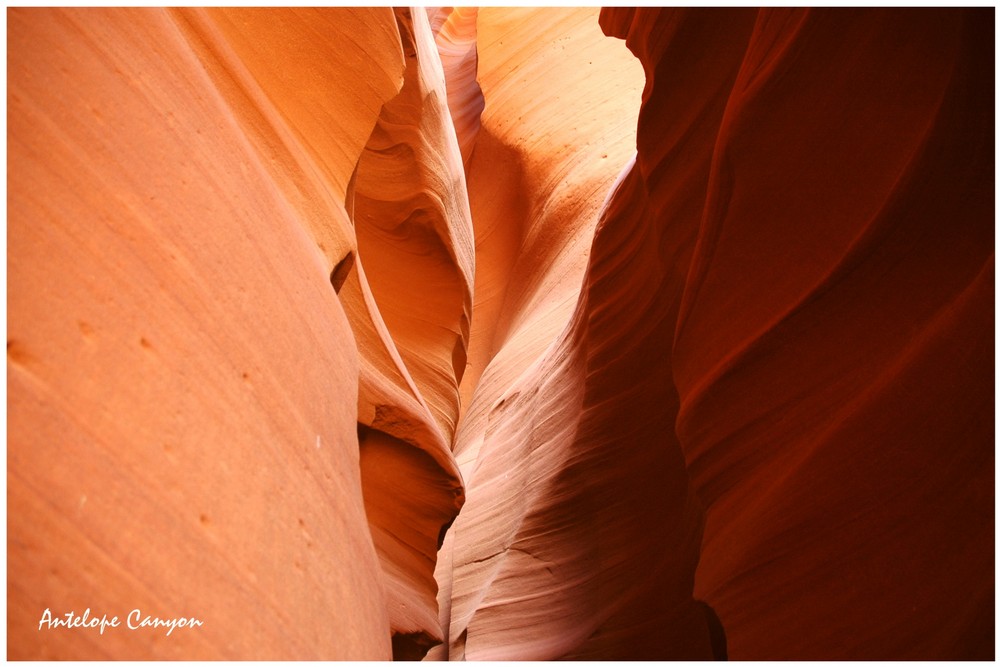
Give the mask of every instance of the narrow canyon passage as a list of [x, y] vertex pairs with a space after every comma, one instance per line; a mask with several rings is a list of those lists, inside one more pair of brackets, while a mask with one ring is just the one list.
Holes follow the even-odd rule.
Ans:
[[[7, 631], [8, 659], [458, 660], [991, 659], [994, 654], [994, 9], [529, 8], [228, 8], [8, 9]], [[131, 613], [163, 621], [132, 628]]]

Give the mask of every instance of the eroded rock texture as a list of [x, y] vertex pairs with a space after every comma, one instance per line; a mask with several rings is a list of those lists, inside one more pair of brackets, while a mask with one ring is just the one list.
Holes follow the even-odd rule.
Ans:
[[[994, 249], [993, 10], [927, 10], [441, 8], [10, 10], [8, 16], [8, 658], [459, 659], [990, 659], [994, 650]], [[38, 629], [44, 608], [57, 614], [90, 612], [197, 617], [204, 627], [174, 630]]]
[[[417, 30], [425, 63], [418, 75], [402, 28], [410, 13], [381, 9], [231, 10], [12, 10], [9, 15], [8, 494], [8, 645], [11, 658], [294, 658], [389, 659], [398, 635], [429, 644], [441, 637], [432, 573], [439, 535], [461, 506], [462, 486], [449, 448], [459, 386], [451, 351], [465, 344], [461, 321], [471, 299], [472, 250], [460, 155], [447, 111], [441, 70], [424, 13]], [[407, 368], [408, 340], [390, 327], [401, 314], [395, 303], [377, 303], [363, 272], [361, 226], [352, 220], [359, 162], [394, 120], [403, 127], [398, 151], [417, 153], [408, 162], [373, 166], [371, 178], [397, 181], [420, 196], [452, 202], [411, 226], [415, 234], [365, 250], [372, 265], [431, 237], [452, 262], [442, 269], [454, 288], [438, 316], [451, 333], [439, 337], [444, 368]], [[197, 617], [205, 626], [189, 631], [38, 630], [46, 607], [58, 615], [71, 611], [125, 616], [133, 608], [166, 618]], [[396, 226], [403, 201], [365, 217], [365, 233]], [[413, 85], [437, 92], [436, 102], [412, 108], [402, 101]], [[422, 171], [414, 182], [388, 172]]]
[[[743, 16], [726, 16], [726, 24], [747, 26], [741, 63], [721, 57], [711, 65], [716, 75], [736, 71], [714, 141], [704, 201], [671, 345], [673, 376], [681, 400], [675, 428], [693, 486], [706, 511], [706, 528], [694, 593], [715, 607], [725, 628], [732, 658], [922, 658], [987, 657], [993, 654], [993, 202], [992, 11], [760, 10], [749, 25]], [[670, 76], [671, 46], [697, 34], [706, 13], [608, 11], [601, 18], [606, 28], [626, 40], [652, 73], [646, 99], [671, 104]], [[714, 52], [730, 47], [734, 38], [715, 30], [701, 36]], [[663, 145], [662, 130], [644, 130], [644, 108], [638, 145]], [[660, 153], [651, 151], [647, 179], [655, 180]]]
[[[451, 577], [449, 657], [468, 658], [854, 658], [989, 657], [993, 652], [992, 111], [992, 15], [982, 11], [615, 10], [602, 13], [602, 28], [625, 40], [646, 71], [635, 162], [627, 167], [601, 214], [579, 300], [566, 328], [552, 339], [530, 324], [536, 349], [513, 336], [493, 346], [459, 431], [455, 451], [468, 484], [468, 497], [439, 562], [439, 579]], [[527, 285], [552, 275], [542, 262], [513, 275]], [[485, 252], [478, 254], [477, 277], [489, 274]], [[476, 319], [470, 349], [481, 346]]]

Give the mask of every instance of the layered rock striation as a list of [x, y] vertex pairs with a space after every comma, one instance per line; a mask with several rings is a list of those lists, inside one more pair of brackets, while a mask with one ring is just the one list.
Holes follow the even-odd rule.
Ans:
[[[473, 260], [461, 158], [448, 117], [441, 70], [425, 14], [414, 11], [425, 65], [417, 72], [409, 13], [386, 9], [225, 10], [12, 10], [9, 27], [10, 148], [8, 377], [9, 443], [9, 657], [16, 658], [385, 659], [440, 640], [433, 570], [440, 533], [462, 505], [462, 484], [450, 450], [459, 379], [451, 359], [464, 342]], [[449, 332], [436, 338], [444, 365], [406, 366], [410, 331], [391, 329], [405, 312], [366, 280], [358, 246], [373, 266], [434, 237], [451, 290], [439, 316]], [[89, 609], [124, 616], [134, 607], [163, 616], [198, 617], [203, 627], [171, 633], [38, 630], [44, 608], [58, 614]], [[355, 222], [358, 194], [379, 178], [400, 180], [418, 198], [449, 201], [401, 236], [379, 244], [370, 238], [401, 223], [406, 194]], [[371, 165], [362, 158], [387, 140], [417, 157]], [[410, 107], [423, 90], [436, 90], [436, 102]], [[385, 138], [385, 126], [398, 121], [407, 134]], [[416, 166], [421, 180], [398, 179]]]
[[[468, 501], [446, 541], [437, 572], [451, 603], [448, 657], [474, 659], [635, 658], [855, 659], [989, 657], [993, 650], [992, 286], [993, 280], [990, 23], [986, 12], [612, 9], [601, 13], [603, 30], [625, 40], [646, 71], [635, 160], [626, 167], [600, 214], [579, 298], [562, 331], [553, 337], [539, 323], [510, 338], [499, 316], [483, 372], [459, 428], [455, 451], [467, 483]], [[541, 261], [512, 275], [527, 284], [550, 279], [551, 263]], [[489, 275], [489, 251], [478, 254], [477, 274]], [[471, 350], [481, 349], [480, 318], [474, 321]], [[488, 112], [492, 93], [482, 72]]]
[[[8, 659], [989, 659], [994, 652], [993, 247], [993, 13], [984, 9], [439, 8], [12, 9], [8, 13]], [[65, 613], [198, 619], [201, 625], [172, 630], [43, 627], [43, 611]]]

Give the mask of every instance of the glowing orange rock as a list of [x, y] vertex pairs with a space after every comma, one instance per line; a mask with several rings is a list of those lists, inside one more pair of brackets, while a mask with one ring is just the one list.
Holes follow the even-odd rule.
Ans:
[[[391, 645], [380, 572], [362, 505], [355, 422], [358, 356], [342, 306], [329, 282], [330, 258], [349, 251], [350, 232], [341, 203], [319, 194], [338, 172], [333, 165], [319, 180], [288, 128], [239, 83], [249, 83], [210, 35], [213, 24], [204, 14], [158, 10], [12, 10], [9, 17], [9, 180], [8, 432], [8, 651], [11, 658], [389, 658]], [[163, 617], [197, 617], [205, 625], [166, 634], [147, 630], [38, 630], [45, 609], [127, 615], [133, 608]], [[387, 11], [350, 10], [352, 19], [387, 37], [371, 70], [379, 73], [342, 126], [373, 127], [379, 106], [393, 94], [395, 27]], [[281, 34], [307, 40], [320, 13], [285, 20]], [[313, 57], [336, 58], [343, 46], [309, 47]], [[327, 253], [321, 252], [309, 231], [324, 235]], [[359, 155], [365, 138], [349, 143]]]
[[8, 657], [14, 659], [776, 659], [987, 659], [993, 654], [993, 216], [993, 13], [987, 10], [445, 8], [10, 10], [8, 17]]
[[463, 497], [461, 477], [449, 451], [460, 409], [458, 386], [465, 368], [474, 275], [474, 246], [462, 159], [448, 107], [444, 75], [425, 11], [397, 9], [395, 13], [406, 63], [403, 86], [397, 95], [384, 105], [356, 169], [347, 198], [358, 237], [360, 274], [370, 317], [382, 333], [377, 338], [364, 336], [368, 325], [355, 327], [363, 358], [384, 359], [386, 349], [397, 352], [395, 386], [362, 378], [359, 415], [362, 436], [361, 465], [366, 504], [376, 546], [384, 565], [396, 657], [423, 657], [423, 650], [441, 640], [433, 572], [441, 532], [459, 512]]
[[[565, 656], [575, 650], [610, 656], [600, 641], [586, 642], [600, 628], [612, 633], [633, 630], [635, 621], [651, 618], [648, 602], [660, 589], [638, 596], [638, 582], [626, 582], [629, 558], [645, 541], [601, 540], [637, 498], [629, 496], [621, 503], [603, 497], [637, 461], [626, 456], [586, 484], [578, 476], [604, 454], [595, 441], [576, 434], [585, 417], [586, 369], [578, 320], [571, 323], [601, 205], [620, 168], [633, 153], [636, 106], [642, 72], [626, 51], [596, 30], [596, 10], [481, 10], [477, 27], [480, 83], [488, 102], [468, 173], [477, 244], [476, 284], [469, 367], [462, 383], [469, 402], [456, 438], [455, 452], [468, 486], [467, 501], [446, 539], [438, 564], [443, 618], [450, 619], [448, 648], [433, 649], [429, 657], [459, 659], [541, 659]], [[568, 97], [540, 96], [539, 89], [552, 81], [562, 81]], [[564, 467], [573, 460], [580, 467], [572, 473]]]
[[428, 15], [447, 84], [448, 105], [465, 165], [469, 164], [481, 123], [480, 117], [485, 105], [485, 100], [478, 82], [477, 23], [479, 8], [471, 7], [427, 9]]

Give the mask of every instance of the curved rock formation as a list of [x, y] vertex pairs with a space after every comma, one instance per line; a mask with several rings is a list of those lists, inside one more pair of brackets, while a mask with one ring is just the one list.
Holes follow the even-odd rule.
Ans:
[[447, 105], [444, 77], [425, 11], [396, 10], [407, 64], [403, 86], [398, 95], [384, 105], [380, 117], [357, 166], [350, 201], [357, 232], [359, 247], [372, 293], [403, 361], [428, 404], [446, 441], [451, 442], [459, 412], [458, 386], [465, 369], [475, 263], [472, 225], [460, 152]]
[[395, 655], [420, 658], [429, 646], [441, 642], [433, 574], [440, 533], [454, 519], [464, 500], [461, 479], [450, 450], [459, 411], [458, 386], [465, 369], [474, 271], [473, 235], [461, 155], [447, 105], [444, 76], [426, 12], [419, 9], [396, 9], [395, 14], [406, 64], [402, 89], [385, 104], [356, 167], [348, 200], [358, 239], [360, 281], [351, 284], [364, 289], [370, 322], [355, 328], [361, 334], [373, 321], [382, 332], [378, 338], [357, 337], [363, 358], [384, 359], [387, 350], [394, 355], [395, 386], [387, 387], [362, 375], [359, 417], [362, 482], [375, 545], [382, 558], [387, 582]]
[[477, 34], [478, 8], [471, 7], [427, 9], [447, 85], [448, 104], [464, 163], [469, 164], [481, 124], [480, 117], [485, 105], [485, 99], [477, 78], [478, 68]]
[[[389, 658], [391, 632], [440, 637], [432, 573], [440, 532], [461, 506], [461, 486], [448, 443], [394, 345], [363, 278], [347, 197], [352, 176], [384, 108], [403, 88], [407, 68], [396, 20], [390, 9], [15, 11], [10, 14], [10, 142], [8, 390], [9, 394], [9, 656], [16, 658]], [[38, 630], [46, 606], [57, 616], [72, 611], [125, 615], [133, 608], [166, 617], [197, 617], [204, 626], [184, 632]], [[453, 135], [427, 138], [429, 145], [455, 144]], [[408, 513], [397, 514], [392, 503], [403, 495]]]
[[[992, 357], [993, 217], [991, 15], [980, 11], [759, 10], [714, 143], [711, 174], [673, 341], [673, 372], [681, 404], [676, 427], [693, 485], [706, 509], [706, 530], [695, 590], [719, 612], [733, 657], [756, 659], [945, 659], [993, 654], [992, 372], [985, 372]], [[634, 17], [628, 34], [641, 58], [657, 57], [641, 45], [676, 17]], [[721, 34], [711, 44], [729, 43]]]
[[[584, 389], [582, 361], [569, 343], [557, 343], [560, 330], [567, 327], [577, 295], [598, 210], [634, 142], [636, 98], [628, 98], [629, 80], [637, 96], [641, 73], [624, 49], [600, 35], [594, 10], [553, 11], [527, 10], [481, 10], [479, 27], [480, 81], [488, 105], [468, 176], [477, 243], [476, 300], [468, 370], [462, 387], [472, 396], [456, 439], [455, 451], [470, 489], [466, 506], [453, 527], [439, 563], [443, 613], [450, 619], [448, 656], [454, 659], [558, 658], [593, 630], [592, 604], [580, 603], [615, 585], [617, 573], [601, 573], [602, 562], [573, 539], [574, 530], [593, 530], [598, 520], [581, 511], [584, 502], [599, 506], [600, 489], [577, 496], [558, 489], [573, 482], [561, 468], [571, 452]], [[538, 99], [526, 81], [560, 80], [583, 96], [560, 110], [556, 98]], [[533, 537], [531, 533], [560, 512], [567, 513], [563, 539]], [[622, 506], [611, 502], [605, 521], [621, 515]], [[609, 550], [608, 561], [630, 548], [624, 543]], [[620, 598], [634, 597], [633, 586], [625, 586]]]
[[[349, 226], [328, 197], [295, 144], [287, 145], [265, 106], [241, 103], [246, 117], [233, 112], [241, 75], [207, 54], [214, 44], [198, 42], [187, 16], [157, 10], [11, 10], [9, 17], [9, 134], [8, 471], [8, 652], [12, 658], [389, 657], [389, 633], [378, 568], [361, 501], [355, 421], [358, 357], [343, 310], [327, 280], [328, 269], [306, 223], [325, 218], [324, 237], [331, 255], [348, 252]], [[196, 617], [205, 626], [167, 635], [162, 631], [38, 629], [45, 608], [58, 616], [71, 611], [126, 616], [133, 608], [165, 618]], [[342, 122], [370, 128], [381, 103], [392, 94], [396, 63], [388, 38], [367, 98]], [[351, 16], [392, 36], [391, 14], [359, 10]], [[308, 38], [315, 16], [289, 17], [281, 33]], [[225, 97], [212, 77], [227, 77]]]
[[[504, 349], [519, 356], [518, 370], [499, 382], [507, 385], [553, 341], [570, 317], [577, 297], [599, 209], [622, 166], [634, 152], [635, 115], [642, 83], [639, 67], [626, 51], [594, 29], [595, 9], [546, 10], [535, 8], [480, 9], [478, 34], [480, 84], [491, 105], [482, 116], [482, 126], [469, 170], [469, 195], [475, 229], [477, 270], [469, 365], [462, 384], [463, 404], [468, 404], [488, 363]], [[559, 81], [577, 97], [539, 96], [531, 81]], [[523, 345], [506, 345], [519, 332], [528, 332]], [[458, 438], [456, 453], [465, 446]]]
[[[603, 212], [572, 324], [541, 355], [529, 353], [531, 337], [503, 339], [475, 390], [455, 445], [468, 484], [468, 501], [453, 530], [438, 572], [451, 599], [450, 658], [487, 658], [932, 658], [989, 657], [992, 653], [992, 380], [989, 371], [992, 307], [991, 23], [976, 11], [606, 10], [601, 25], [626, 40], [647, 73], [634, 166], [627, 168]], [[512, 274], [531, 285], [550, 275], [544, 261]], [[481, 74], [485, 77], [488, 48], [480, 41]], [[480, 252], [477, 272], [489, 271]]]
[[[11, 9], [8, 14], [8, 659], [990, 659], [994, 650], [994, 204], [993, 11], [983, 10], [443, 8]], [[45, 627], [47, 618], [119, 616], [121, 627]], [[125, 628], [131, 610], [195, 627]]]

